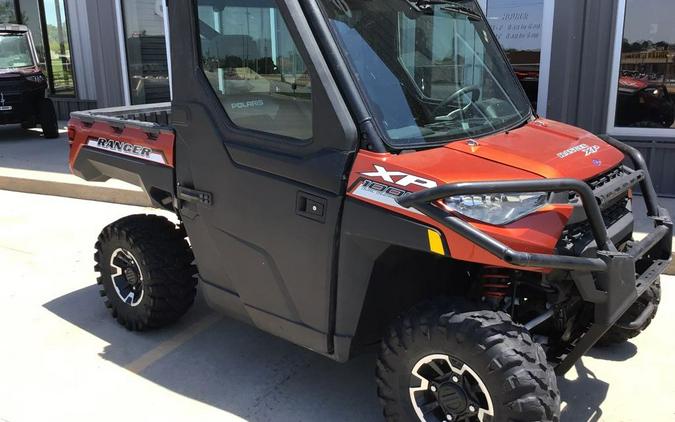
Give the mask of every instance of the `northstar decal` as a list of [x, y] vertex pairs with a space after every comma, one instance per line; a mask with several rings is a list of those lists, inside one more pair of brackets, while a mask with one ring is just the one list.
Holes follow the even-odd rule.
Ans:
[[581, 144], [574, 147], [568, 149], [557, 154], [558, 157], [562, 159], [579, 152], [584, 152], [585, 156], [589, 156], [595, 154], [600, 150], [600, 146], [597, 145], [589, 146], [586, 144]]

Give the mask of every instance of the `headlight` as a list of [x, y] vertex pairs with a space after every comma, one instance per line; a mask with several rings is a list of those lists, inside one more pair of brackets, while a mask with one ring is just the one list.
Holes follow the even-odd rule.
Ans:
[[512, 222], [532, 213], [546, 204], [548, 200], [548, 193], [540, 192], [535, 193], [514, 193], [500, 194], [466, 195], [449, 197], [444, 200], [445, 207], [450, 211], [457, 212], [470, 218], [494, 225], [504, 225]]
[[45, 76], [41, 74], [39, 74], [35, 75], [27, 76], [26, 79], [32, 82], [37, 83], [44, 83], [46, 80]]

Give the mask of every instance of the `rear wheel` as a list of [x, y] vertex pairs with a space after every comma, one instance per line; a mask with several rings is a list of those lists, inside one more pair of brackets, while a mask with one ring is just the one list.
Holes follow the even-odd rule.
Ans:
[[189, 309], [194, 300], [196, 292], [196, 268], [193, 264], [194, 257], [182, 231], [165, 218], [151, 215], [134, 215], [122, 219], [110, 225], [103, 230], [96, 244], [96, 269], [100, 274], [98, 282], [107, 307], [111, 309], [112, 314], [117, 321], [128, 329], [141, 331], [164, 326], [177, 320]]
[[514, 323], [506, 313], [478, 310], [472, 310], [466, 302], [458, 302], [451, 306], [426, 305], [415, 309], [395, 322], [384, 340], [378, 357], [376, 373], [379, 397], [384, 408], [385, 418], [389, 421], [417, 421], [428, 422], [451, 421], [559, 421], [559, 393], [553, 369], [549, 366], [543, 349], [534, 342], [526, 329]]
[[50, 139], [58, 138], [59, 136], [57, 115], [52, 101], [47, 98], [38, 99], [38, 111], [40, 123], [44, 137]]
[[[607, 347], [624, 343], [640, 334], [649, 326], [656, 315], [661, 298], [661, 289], [660, 280], [658, 280], [644, 292], [636, 302], [632, 305], [609, 331], [598, 341], [597, 345], [601, 347]], [[639, 327], [629, 327], [629, 324], [644, 316], [644, 321]]]

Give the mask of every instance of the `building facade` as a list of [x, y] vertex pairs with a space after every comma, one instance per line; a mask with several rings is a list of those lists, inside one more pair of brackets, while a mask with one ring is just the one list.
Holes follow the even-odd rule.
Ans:
[[[534, 106], [540, 115], [579, 126], [595, 133], [606, 133], [628, 142], [642, 150], [649, 163], [659, 194], [675, 197], [675, 164], [675, 135], [675, 2], [671, 0], [477, 0], [483, 9]], [[33, 31], [42, 65], [49, 75], [52, 95], [63, 119], [73, 110], [168, 101], [171, 97], [171, 66], [166, 35], [172, 28], [164, 11], [165, 0], [0, 0], [0, 22], [24, 23]], [[213, 0], [217, 2], [245, 4], [245, 0]]]

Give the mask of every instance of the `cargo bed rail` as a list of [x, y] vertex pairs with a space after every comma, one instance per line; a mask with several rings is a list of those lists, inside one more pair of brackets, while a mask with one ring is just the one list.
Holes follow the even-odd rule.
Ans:
[[71, 113], [71, 117], [79, 120], [86, 125], [92, 125], [96, 122], [104, 122], [117, 129], [122, 130], [128, 127], [140, 129], [148, 133], [157, 134], [163, 131], [173, 131], [170, 126], [171, 106], [171, 102], [166, 103], [159, 103], [146, 105], [128, 106], [98, 109], [85, 111], [79, 111]]

